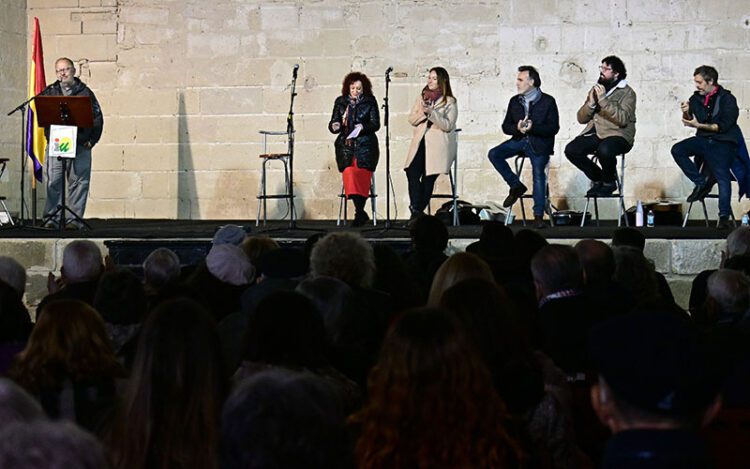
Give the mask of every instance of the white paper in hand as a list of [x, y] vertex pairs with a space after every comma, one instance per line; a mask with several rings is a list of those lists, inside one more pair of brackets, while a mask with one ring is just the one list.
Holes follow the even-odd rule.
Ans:
[[361, 124], [357, 124], [350, 134], [347, 137], [347, 139], [352, 139], [357, 137], [360, 133], [362, 129], [363, 128]]

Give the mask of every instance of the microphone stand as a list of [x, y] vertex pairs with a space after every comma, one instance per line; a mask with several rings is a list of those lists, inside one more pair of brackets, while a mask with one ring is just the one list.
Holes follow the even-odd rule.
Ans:
[[294, 100], [297, 95], [296, 90], [296, 85], [298, 70], [298, 65], [293, 68], [293, 75], [291, 85], [290, 106], [287, 118], [288, 151], [289, 157], [289, 168], [290, 172], [289, 179], [289, 200], [290, 218], [288, 230], [292, 230], [296, 229], [296, 214], [294, 202], [294, 140], [295, 136], [294, 121]]
[[383, 120], [386, 133], [385, 137], [386, 161], [386, 218], [382, 229], [373, 228], [362, 230], [364, 232], [378, 231], [383, 234], [393, 229], [401, 231], [409, 231], [404, 227], [393, 227], [390, 214], [390, 197], [392, 189], [395, 195], [391, 178], [390, 169], [390, 137], [389, 114], [389, 88], [391, 80], [390, 75], [392, 69], [390, 66], [385, 73], [385, 95], [382, 107], [384, 109]]
[[[27, 123], [26, 120], [26, 110], [30, 102], [32, 101], [45, 92], [55, 84], [53, 83], [45, 88], [43, 91], [36, 95], [29, 98], [7, 113], [9, 117], [19, 111], [21, 112], [21, 123], [20, 128], [21, 132], [20, 147], [21, 174], [20, 181], [20, 192], [21, 196], [20, 201], [19, 218], [16, 226], [21, 227], [25, 225], [24, 211], [28, 209], [26, 205], [25, 194], [26, 160], [24, 153], [25, 153], [25, 145], [26, 137], [25, 132]], [[36, 214], [34, 213], [34, 222], [36, 219]]]

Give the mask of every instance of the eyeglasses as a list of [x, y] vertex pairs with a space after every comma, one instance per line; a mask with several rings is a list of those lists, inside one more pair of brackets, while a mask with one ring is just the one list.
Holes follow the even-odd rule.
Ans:
[[602, 72], [607, 71], [611, 71], [613, 70], [612, 67], [606, 66], [599, 66], [599, 70]]
[[58, 75], [62, 74], [66, 72], [70, 72], [74, 70], [74, 68], [72, 67], [67, 67], [67, 68], [56, 70], [56, 74]]

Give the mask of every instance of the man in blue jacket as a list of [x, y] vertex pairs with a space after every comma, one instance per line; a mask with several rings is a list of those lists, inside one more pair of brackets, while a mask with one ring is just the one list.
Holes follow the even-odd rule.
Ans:
[[[682, 122], [685, 126], [695, 128], [696, 135], [679, 142], [672, 147], [671, 152], [674, 159], [683, 172], [696, 186], [687, 198], [688, 203], [698, 201], [709, 195], [715, 180], [719, 187], [719, 228], [730, 228], [729, 218], [731, 213], [731, 177], [730, 169], [738, 154], [737, 123], [739, 111], [736, 99], [730, 92], [718, 84], [718, 72], [714, 67], [703, 65], [694, 70], [694, 82], [697, 89], [687, 102], [680, 103], [683, 114]], [[691, 155], [701, 160], [707, 168], [702, 173], [697, 164], [690, 159]]]
[[519, 67], [516, 82], [518, 94], [511, 98], [502, 127], [504, 133], [512, 137], [508, 140], [490, 150], [488, 156], [490, 161], [511, 189], [503, 204], [504, 208], [512, 206], [528, 189], [511, 169], [506, 159], [522, 153], [530, 158], [533, 174], [533, 210], [536, 228], [544, 228], [543, 216], [545, 211], [545, 197], [547, 182], [545, 170], [551, 154], [553, 154], [555, 137], [559, 130], [559, 116], [555, 98], [540, 91], [541, 79], [537, 70], [531, 66], [525, 65]]

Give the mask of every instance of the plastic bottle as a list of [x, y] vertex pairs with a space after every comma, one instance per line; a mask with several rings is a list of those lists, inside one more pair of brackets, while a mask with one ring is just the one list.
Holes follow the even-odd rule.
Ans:
[[646, 223], [647, 227], [654, 227], [655, 224], [654, 221], [655, 216], [653, 210], [649, 210], [647, 214], [647, 219]]
[[643, 227], [644, 223], [644, 212], [642, 202], [638, 199], [637, 204], [635, 216], [635, 223], [636, 227]]
[[750, 217], [748, 214], [748, 213], [743, 214], [743, 215], [741, 223], [742, 223], [742, 226], [746, 226], [750, 225]]

